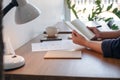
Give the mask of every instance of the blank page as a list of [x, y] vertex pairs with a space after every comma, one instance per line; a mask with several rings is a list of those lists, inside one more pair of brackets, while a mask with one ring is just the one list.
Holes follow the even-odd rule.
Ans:
[[44, 58], [47, 59], [81, 59], [81, 51], [49, 51], [45, 54]]
[[85, 24], [78, 19], [76, 19], [71, 22], [76, 28], [77, 29], [86, 36], [89, 40], [93, 38], [95, 35], [94, 33], [87, 28]]

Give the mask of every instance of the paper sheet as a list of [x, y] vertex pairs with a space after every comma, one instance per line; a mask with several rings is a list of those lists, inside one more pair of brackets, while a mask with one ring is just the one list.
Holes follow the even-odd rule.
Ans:
[[48, 41], [40, 43], [34, 43], [30, 44], [32, 45], [32, 51], [43, 51], [56, 50], [77, 50], [82, 48], [84, 47], [76, 44], [75, 44], [70, 40], [62, 40], [60, 41]]

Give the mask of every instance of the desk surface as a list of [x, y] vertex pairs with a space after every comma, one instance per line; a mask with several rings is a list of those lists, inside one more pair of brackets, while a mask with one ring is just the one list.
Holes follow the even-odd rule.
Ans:
[[5, 71], [6, 79], [7, 80], [83, 80], [81, 79], [90, 80], [110, 80], [115, 79], [115, 80], [119, 79], [120, 80], [120, 59], [104, 58], [101, 54], [94, 52], [90, 50], [83, 49], [82, 52], [82, 59], [44, 59], [44, 56], [46, 52], [32, 52], [31, 45], [31, 43], [35, 42], [39, 42], [40, 40], [40, 36], [38, 36], [38, 37], [30, 41], [23, 46], [16, 50], [16, 54], [20, 55], [24, 57], [26, 62], [25, 61], [25, 65], [21, 68], [15, 70], [9, 71]]

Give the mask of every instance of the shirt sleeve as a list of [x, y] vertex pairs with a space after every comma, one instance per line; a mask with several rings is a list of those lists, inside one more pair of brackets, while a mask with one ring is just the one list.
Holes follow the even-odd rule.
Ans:
[[116, 58], [120, 58], [120, 37], [116, 39], [109, 39], [103, 40], [102, 44], [101, 48], [102, 46], [102, 49], [104, 57], [109, 57]]

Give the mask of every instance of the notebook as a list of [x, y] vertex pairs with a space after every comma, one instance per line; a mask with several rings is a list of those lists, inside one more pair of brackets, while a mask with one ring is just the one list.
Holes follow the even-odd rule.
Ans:
[[47, 59], [81, 59], [81, 51], [66, 51], [58, 50], [60, 51], [55, 50], [57, 51], [49, 51], [45, 54], [44, 58]]
[[91, 31], [89, 30], [83, 22], [78, 19], [76, 19], [74, 20], [70, 22], [71, 21], [66, 21], [66, 23], [70, 29], [75, 30], [80, 34], [84, 36], [86, 39], [90, 40], [96, 35]]

